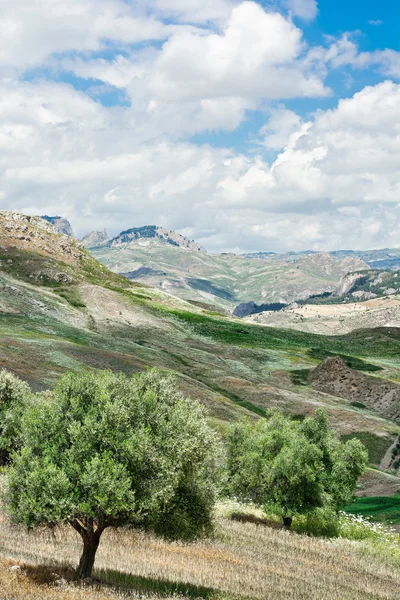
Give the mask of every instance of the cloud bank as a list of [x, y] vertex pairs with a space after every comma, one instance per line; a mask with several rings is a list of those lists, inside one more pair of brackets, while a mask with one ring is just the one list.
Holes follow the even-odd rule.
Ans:
[[[346, 66], [355, 70], [373, 68], [395, 80], [400, 74], [398, 54], [390, 49], [363, 54], [349, 35], [329, 40], [325, 46], [309, 46], [293, 16], [306, 21], [317, 18], [317, 2], [300, 0], [281, 3], [281, 10], [251, 2], [189, 0], [183, 5], [175, 0], [125, 2], [116, 0], [40, 0], [36, 2], [0, 0], [2, 10], [0, 64], [0, 206], [37, 214], [61, 214], [69, 218], [79, 235], [106, 225], [111, 234], [130, 226], [155, 223], [179, 230], [213, 251], [285, 250], [289, 249], [394, 246], [400, 244], [400, 171], [400, 86], [393, 80], [383, 81], [336, 102], [336, 107], [304, 116], [285, 106], [286, 101], [329, 98], [332, 92], [325, 80], [331, 71]], [[237, 131], [253, 113], [265, 120], [256, 137], [241, 150], [219, 144], [194, 141], [193, 136]], [[108, 93], [119, 100], [107, 104], [103, 96]]]

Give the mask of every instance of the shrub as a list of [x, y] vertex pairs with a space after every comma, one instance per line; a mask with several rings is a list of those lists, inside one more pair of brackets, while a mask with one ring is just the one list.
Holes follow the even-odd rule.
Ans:
[[314, 536], [320, 536], [332, 538], [340, 536], [340, 522], [337, 513], [331, 509], [322, 507], [315, 510], [304, 515], [298, 515], [294, 521], [293, 529], [298, 533]]

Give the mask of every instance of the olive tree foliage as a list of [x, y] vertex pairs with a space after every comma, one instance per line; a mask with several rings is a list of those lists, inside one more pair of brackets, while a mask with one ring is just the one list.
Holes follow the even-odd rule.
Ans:
[[6, 464], [9, 459], [10, 453], [18, 447], [18, 442], [19, 438], [18, 434], [21, 417], [24, 410], [24, 406], [31, 394], [31, 390], [27, 384], [11, 373], [4, 369], [0, 370], [0, 465]]
[[83, 538], [83, 551], [79, 565], [80, 578], [90, 577], [101, 535], [108, 526], [130, 525], [152, 530], [164, 535], [182, 538], [190, 538], [205, 533], [210, 527], [216, 489], [216, 474], [218, 470], [219, 440], [207, 423], [205, 410], [200, 404], [183, 397], [175, 389], [172, 378], [153, 370], [130, 378], [122, 374], [116, 375], [109, 371], [77, 375], [69, 373], [60, 380], [52, 397], [40, 395], [25, 413], [21, 424], [23, 444], [18, 454], [14, 455], [9, 472], [6, 500], [12, 520], [30, 527], [69, 523]]
[[228, 491], [243, 499], [252, 501], [265, 508], [270, 508], [282, 517], [285, 526], [290, 527], [294, 516], [307, 513], [321, 507], [337, 510], [351, 501], [356, 483], [366, 468], [368, 456], [365, 448], [359, 440], [351, 440], [343, 445], [329, 425], [327, 414], [322, 410], [317, 410], [314, 417], [308, 417], [302, 422], [291, 419], [279, 413], [275, 414], [268, 419], [261, 419], [256, 423], [245, 420], [231, 426], [228, 438]]

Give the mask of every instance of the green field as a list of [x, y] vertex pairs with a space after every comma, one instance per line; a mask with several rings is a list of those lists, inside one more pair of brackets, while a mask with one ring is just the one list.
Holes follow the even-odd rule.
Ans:
[[389, 522], [395, 524], [400, 524], [400, 496], [395, 496], [391, 497], [363, 497], [357, 498], [353, 504], [346, 507], [345, 509], [348, 513], [370, 518], [373, 520], [381, 522]]

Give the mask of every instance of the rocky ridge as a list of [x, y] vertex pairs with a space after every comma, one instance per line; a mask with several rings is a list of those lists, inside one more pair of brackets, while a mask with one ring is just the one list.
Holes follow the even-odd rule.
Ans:
[[205, 252], [204, 248], [199, 244], [193, 240], [189, 240], [177, 232], [153, 225], [128, 229], [107, 242], [107, 246], [112, 247], [117, 247], [125, 245], [132, 245], [148, 246], [153, 242], [165, 244], [189, 250]]
[[12, 211], [2, 210], [0, 213], [0, 248], [5, 249], [8, 247], [17, 247], [24, 250], [38, 253], [52, 258], [61, 257], [63, 261], [73, 263], [80, 260], [85, 256], [87, 256], [85, 248], [76, 240], [68, 235], [59, 233], [55, 226], [46, 220], [39, 217], [26, 215]]
[[40, 217], [40, 218], [52, 224], [58, 233], [61, 233], [72, 237], [74, 236], [72, 228], [70, 222], [66, 219], [60, 216], [50, 216], [44, 215]]

